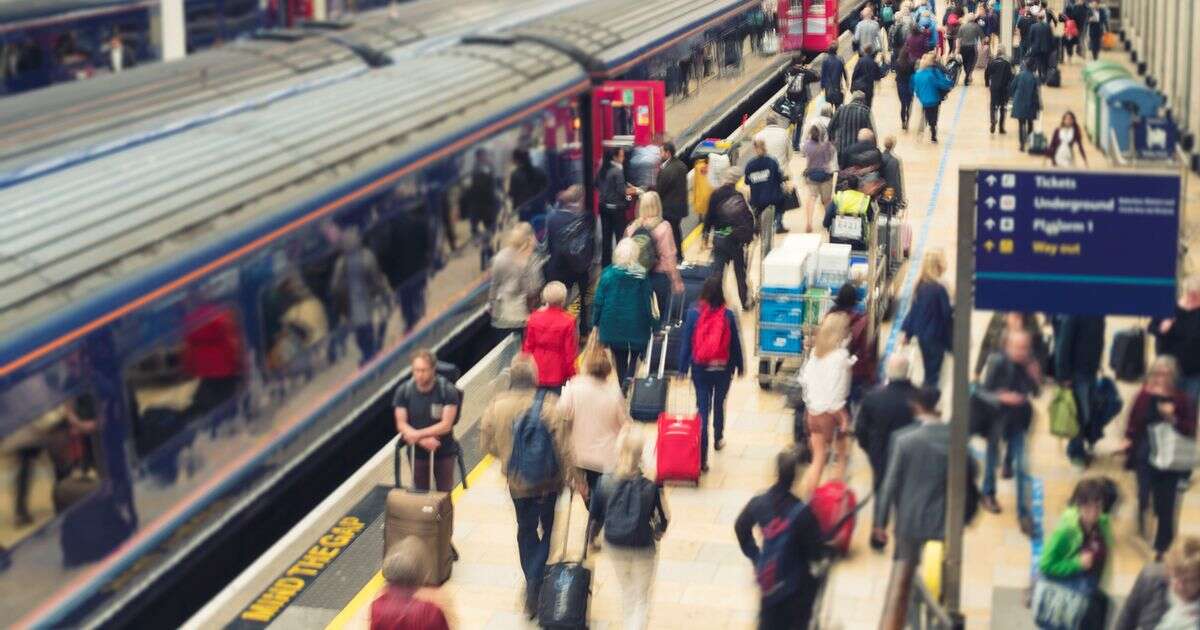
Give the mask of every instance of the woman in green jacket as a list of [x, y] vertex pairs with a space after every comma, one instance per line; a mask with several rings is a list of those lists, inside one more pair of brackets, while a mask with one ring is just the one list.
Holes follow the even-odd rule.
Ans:
[[1114, 549], [1114, 545], [1109, 513], [1117, 501], [1116, 484], [1106, 477], [1084, 479], [1078, 483], [1056, 528], [1044, 546], [1039, 563], [1039, 570], [1042, 576], [1060, 581], [1072, 582], [1091, 592], [1091, 599], [1079, 628], [1102, 628], [1108, 612], [1108, 599], [1101, 589]]
[[659, 321], [651, 308], [652, 289], [645, 270], [637, 262], [639, 244], [630, 238], [625, 238], [618, 243], [613, 252], [613, 264], [603, 270], [596, 290], [593, 307], [593, 325], [599, 329], [599, 340], [612, 351], [619, 382], [624, 387], [627, 379], [633, 376], [652, 332], [658, 327]]

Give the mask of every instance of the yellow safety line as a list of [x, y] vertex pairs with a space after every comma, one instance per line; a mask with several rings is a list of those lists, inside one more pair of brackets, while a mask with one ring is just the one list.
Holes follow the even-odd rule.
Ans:
[[[374, 575], [327, 626], [325, 630], [342, 630], [357, 614], [361, 609], [372, 601], [384, 585], [385, 581], [381, 572], [377, 571]], [[478, 479], [495, 461], [491, 455], [485, 455], [469, 473], [466, 478], [467, 485], [474, 485]], [[457, 502], [465, 490], [464, 485], [460, 482], [451, 492], [451, 502]]]

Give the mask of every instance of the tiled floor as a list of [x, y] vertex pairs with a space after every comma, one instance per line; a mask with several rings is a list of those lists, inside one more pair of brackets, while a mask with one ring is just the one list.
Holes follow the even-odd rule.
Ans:
[[[760, 391], [752, 377], [736, 381], [729, 402], [728, 447], [711, 458], [712, 469], [698, 488], [670, 487], [667, 493], [672, 523], [660, 547], [650, 626], [657, 629], [753, 628], [758, 599], [750, 565], [739, 553], [731, 522], [747, 499], [770, 482], [770, 458], [791, 441], [792, 416], [778, 395]], [[898, 153], [905, 161], [910, 221], [919, 236], [926, 221], [930, 224], [924, 248], [943, 247], [953, 264], [958, 167], [969, 165], [1040, 165], [1042, 160], [1017, 153], [1014, 123], [1006, 137], [987, 134], [987, 93], [977, 72], [978, 85], [954, 91], [943, 106], [941, 145], [931, 145], [899, 131], [894, 82], [889, 78], [880, 85], [876, 97], [876, 123], [881, 135], [898, 134]], [[455, 541], [462, 558], [442, 593], [452, 602], [461, 628], [530, 628], [519, 615], [522, 579], [518, 569], [512, 508], [498, 467], [492, 465], [456, 504]], [[1029, 584], [1030, 542], [1017, 531], [1013, 509], [1013, 482], [1001, 480], [999, 499], [1006, 512], [999, 515], [982, 514], [967, 534], [962, 601], [970, 629], [992, 626], [992, 592], [995, 587], [1021, 588]], [[866, 545], [868, 510], [857, 528], [851, 555], [838, 565], [832, 577], [828, 614], [836, 628], [873, 628], [878, 622], [889, 569], [889, 554], [873, 554]], [[1048, 436], [1044, 412], [1031, 432], [1030, 460], [1033, 473], [1045, 483], [1047, 529], [1053, 526], [1079, 473], [1067, 463], [1060, 440]], [[1116, 514], [1117, 543], [1110, 592], [1124, 595], [1149, 554], [1145, 544], [1132, 531], [1132, 500], [1126, 500]], [[593, 559], [596, 572], [591, 616], [594, 628], [618, 627], [622, 608], [613, 570], [603, 551]], [[1081, 64], [1064, 67], [1064, 88], [1046, 91], [1047, 121], [1056, 121], [1065, 109], [1082, 110]], [[1189, 491], [1181, 513], [1181, 530], [1200, 535], [1200, 491]], [[1092, 470], [1112, 475], [1121, 482], [1126, 497], [1132, 497], [1132, 481], [1114, 458], [1102, 456]], [[871, 475], [861, 452], [854, 452], [850, 466], [851, 485], [863, 495]], [[574, 558], [582, 551], [583, 505], [576, 500], [567, 557]], [[672, 403], [690, 409], [690, 386], [676, 381]], [[1112, 452], [1125, 420], [1119, 416], [1099, 450]], [[1200, 219], [1200, 200], [1190, 198], [1187, 211], [1189, 225]], [[990, 314], [979, 312], [973, 322], [976, 344]], [[753, 321], [743, 318], [743, 340], [752, 341]], [[367, 607], [361, 607], [352, 625], [365, 628]], [[1110, 332], [1135, 322], [1113, 318], [1109, 322]], [[555, 558], [562, 557], [561, 528], [556, 528]], [[1101, 166], [1104, 158], [1089, 145], [1092, 166]], [[648, 439], [646, 462], [653, 464], [652, 439]], [[794, 212], [786, 219], [793, 228], [802, 222]], [[791, 164], [793, 178], [800, 176], [801, 164]], [[565, 500], [560, 503], [559, 519], [565, 518]], [[1127, 402], [1133, 390], [1122, 387]]]

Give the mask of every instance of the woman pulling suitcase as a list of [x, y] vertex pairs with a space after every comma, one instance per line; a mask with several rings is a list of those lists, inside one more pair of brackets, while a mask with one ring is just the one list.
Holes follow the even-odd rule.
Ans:
[[713, 418], [714, 446], [719, 452], [724, 446], [725, 402], [734, 373], [745, 374], [744, 358], [736, 316], [725, 304], [722, 275], [713, 275], [705, 281], [699, 298], [687, 313], [681, 334], [680, 364], [682, 372], [691, 371], [701, 423], [701, 472], [708, 472], [708, 423], [710, 412]]

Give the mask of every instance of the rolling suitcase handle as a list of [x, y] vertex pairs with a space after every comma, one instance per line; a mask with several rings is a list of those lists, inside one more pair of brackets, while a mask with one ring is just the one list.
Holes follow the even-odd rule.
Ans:
[[[399, 489], [403, 489], [401, 474], [401, 462], [402, 456], [401, 449], [406, 446], [409, 450], [409, 457], [411, 464], [413, 479], [413, 486], [409, 491], [416, 492], [430, 492], [432, 488], [436, 487], [434, 472], [434, 462], [436, 450], [430, 453], [429, 462], [429, 488], [423, 491], [417, 489], [415, 481], [416, 461], [416, 455], [415, 446], [405, 444], [403, 439], [397, 439], [394, 461], [394, 473], [395, 487]], [[460, 466], [462, 465], [461, 456], [460, 454]], [[465, 474], [464, 476], [464, 489], [465, 487]]]
[[[569, 490], [568, 504], [566, 516], [566, 523], [563, 538], [564, 562], [565, 560], [565, 552], [569, 546], [570, 526], [571, 516], [575, 491], [573, 485]], [[585, 530], [582, 558], [578, 561], [582, 563], [586, 560], [588, 548], [588, 532]]]

